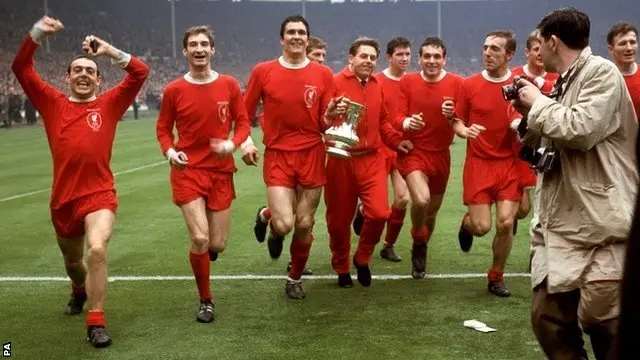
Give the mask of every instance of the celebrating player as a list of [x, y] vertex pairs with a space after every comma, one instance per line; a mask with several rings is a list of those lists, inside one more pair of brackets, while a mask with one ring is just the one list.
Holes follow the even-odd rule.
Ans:
[[[306, 50], [307, 58], [320, 64], [323, 64], [326, 58], [327, 50], [327, 44], [320, 38], [313, 36], [309, 36], [308, 44]], [[258, 154], [257, 149], [250, 140], [243, 148], [243, 161], [248, 165], [257, 166]], [[263, 242], [265, 237], [266, 229], [266, 218], [264, 221], [260, 214], [256, 217], [256, 222], [254, 226], [254, 232], [259, 242]], [[302, 273], [304, 275], [312, 275], [313, 271], [305, 266]], [[267, 212], [268, 207], [263, 207], [258, 211], [263, 215], [271, 212]], [[264, 124], [264, 111], [259, 118], [259, 123]], [[287, 264], [286, 272], [288, 273], [291, 269], [291, 261]]]
[[[215, 41], [210, 29], [205, 26], [194, 26], [186, 30], [183, 39], [183, 54], [189, 63], [189, 72], [182, 77], [168, 84], [164, 90], [160, 112], [157, 123], [157, 137], [163, 153], [167, 158], [171, 167], [170, 177], [174, 203], [180, 207], [186, 223], [191, 241], [189, 256], [200, 298], [200, 306], [196, 316], [197, 322], [208, 323], [214, 321], [214, 305], [210, 288], [210, 265], [226, 247], [230, 224], [230, 207], [235, 196], [233, 174], [236, 170], [231, 153], [249, 136], [250, 124], [238, 82], [231, 76], [220, 74], [212, 70], [210, 60], [215, 52]], [[175, 145], [174, 124], [177, 130], [179, 140]], [[233, 138], [229, 138], [233, 126]]]
[[454, 122], [454, 130], [457, 134], [466, 126], [481, 126], [485, 129], [477, 138], [469, 137], [463, 173], [463, 202], [469, 208], [462, 221], [458, 236], [462, 251], [467, 252], [471, 249], [474, 236], [485, 236], [491, 228], [491, 205], [496, 202], [496, 233], [493, 243], [493, 258], [492, 265], [488, 272], [488, 291], [500, 297], [510, 296], [510, 291], [502, 278], [513, 240], [513, 223], [522, 196], [513, 145], [515, 134], [509, 127], [511, 120], [508, 113], [510, 103], [504, 99], [501, 86], [512, 83], [512, 73], [507, 67], [516, 50], [516, 40], [510, 31], [495, 31], [487, 34], [483, 48], [483, 58], [485, 68], [482, 72], [465, 79], [465, 95], [462, 100], [457, 102], [456, 109], [457, 116], [463, 120]]
[[[87, 36], [82, 43], [82, 50], [86, 53], [69, 62], [65, 79], [72, 95], [67, 96], [42, 80], [34, 68], [34, 52], [47, 36], [54, 34], [65, 27], [59, 20], [45, 16], [35, 24], [22, 44], [14, 60], [12, 68], [25, 93], [42, 116], [53, 160], [54, 176], [50, 202], [51, 216], [68, 275], [71, 279], [72, 294], [65, 313], [71, 315], [80, 314], [88, 297], [90, 305], [87, 315], [87, 339], [95, 348], [108, 347], [112, 341], [105, 329], [104, 304], [107, 286], [107, 245], [112, 233], [118, 204], [110, 162], [116, 126], [140, 90], [149, 72], [148, 67], [144, 63], [93, 35]], [[96, 97], [96, 91], [101, 82], [100, 70], [93, 58], [104, 55], [127, 71], [126, 78], [115, 87]], [[83, 264], [83, 248], [86, 240], [88, 268]]]
[[[412, 253], [412, 276], [417, 279], [425, 277], [428, 242], [433, 232], [437, 213], [441, 206], [447, 185], [450, 172], [450, 145], [454, 136], [452, 125], [454, 103], [460, 99], [463, 94], [463, 79], [457, 75], [445, 71], [447, 51], [445, 44], [438, 37], [427, 37], [421, 45], [419, 49], [421, 72], [406, 74], [400, 82], [400, 96], [397, 115], [403, 122], [406, 137], [414, 143], [415, 148], [408, 154], [399, 156], [398, 163], [402, 175], [406, 180], [412, 201], [411, 210], [412, 227], [410, 232], [413, 240]], [[477, 124], [471, 131], [468, 129], [459, 136], [473, 138], [476, 134]]]
[[[357, 280], [364, 286], [371, 286], [371, 274], [369, 266], [374, 248], [379, 241], [389, 214], [386, 156], [382, 149], [382, 140], [388, 146], [399, 151], [406, 152], [411, 149], [411, 142], [402, 140], [401, 133], [392, 128], [385, 105], [382, 87], [377, 78], [371, 76], [375, 67], [380, 49], [377, 41], [369, 38], [358, 38], [349, 49], [349, 65], [340, 73], [335, 76], [336, 92], [348, 98], [347, 102], [355, 102], [365, 107], [355, 131], [359, 139], [357, 144], [349, 148], [349, 158], [343, 159], [332, 156], [327, 160], [327, 182], [325, 186], [326, 217], [332, 258], [332, 265], [338, 276], [339, 287], [351, 287], [353, 283], [349, 272], [350, 266], [350, 220], [356, 210], [358, 198], [362, 200], [364, 219], [357, 250], [353, 258], [353, 263], [357, 270]], [[330, 135], [327, 131], [327, 144], [331, 146]]]
[[[394, 199], [389, 218], [386, 225], [386, 233], [380, 255], [384, 259], [395, 262], [401, 261], [401, 257], [395, 253], [394, 245], [398, 238], [403, 224], [409, 199], [409, 193], [406, 183], [397, 169], [397, 152], [385, 146], [381, 147], [386, 156], [386, 163], [394, 193]], [[389, 66], [384, 70], [374, 76], [383, 90], [385, 106], [390, 117], [393, 118], [400, 90], [400, 80], [406, 72], [411, 56], [410, 41], [403, 37], [395, 37], [387, 43], [386, 55]], [[362, 204], [359, 204], [353, 224], [354, 232], [360, 236], [364, 219]]]
[[[285, 288], [286, 294], [293, 299], [303, 299], [305, 294], [300, 278], [307, 262], [313, 239], [312, 231], [315, 215], [325, 180], [325, 148], [321, 136], [326, 126], [324, 116], [333, 119], [345, 112], [345, 102], [331, 101], [334, 94], [333, 76], [329, 68], [309, 60], [305, 55], [310, 29], [305, 17], [295, 15], [286, 18], [281, 24], [280, 37], [282, 56], [277, 59], [257, 64], [251, 73], [244, 98], [249, 115], [254, 116], [260, 98], [264, 104], [263, 141], [265, 145], [263, 177], [267, 187], [268, 207], [259, 208], [254, 229], [258, 241], [264, 241], [268, 224], [270, 228], [268, 247], [270, 256], [276, 260], [282, 253], [285, 234], [294, 231], [290, 249], [292, 262]], [[250, 137], [244, 145], [243, 154], [255, 161], [257, 153]]]

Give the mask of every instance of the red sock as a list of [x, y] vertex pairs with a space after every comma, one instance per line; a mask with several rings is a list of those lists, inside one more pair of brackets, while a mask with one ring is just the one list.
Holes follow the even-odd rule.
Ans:
[[423, 224], [422, 230], [418, 231], [412, 227], [410, 231], [411, 236], [414, 243], [419, 244], [423, 244], [427, 242], [428, 233], [428, 229], [425, 224], [424, 226]]
[[384, 232], [385, 221], [375, 220], [365, 217], [359, 240], [358, 247], [355, 256], [355, 262], [359, 265], [367, 265], [370, 263], [373, 252], [381, 237], [383, 230]]
[[397, 240], [401, 231], [406, 213], [406, 209], [400, 209], [392, 206], [391, 210], [391, 214], [387, 222], [387, 229], [384, 243], [384, 247], [393, 247]]
[[290, 246], [291, 262], [291, 268], [288, 275], [291, 279], [295, 280], [299, 280], [301, 277], [309, 257], [311, 247], [314, 239], [312, 234], [307, 241], [302, 241], [295, 236], [293, 238]]
[[82, 286], [77, 286], [72, 282], [71, 286], [72, 290], [72, 293], [77, 296], [85, 296], [86, 298], [86, 290], [84, 285]]
[[271, 214], [269, 208], [265, 208], [261, 213], [262, 218], [266, 221], [269, 221], [271, 218]]
[[105, 323], [104, 312], [103, 310], [90, 310], [87, 312], [86, 325], [87, 323], [87, 328], [94, 327], [105, 327]]
[[210, 286], [210, 260], [208, 256], [208, 251], [201, 254], [196, 254], [190, 251], [190, 261], [191, 265], [195, 278], [198, 289], [200, 300], [211, 301], [212, 297]]
[[503, 282], [503, 276], [504, 272], [493, 269], [489, 269], [488, 274], [488, 281], [493, 282]]

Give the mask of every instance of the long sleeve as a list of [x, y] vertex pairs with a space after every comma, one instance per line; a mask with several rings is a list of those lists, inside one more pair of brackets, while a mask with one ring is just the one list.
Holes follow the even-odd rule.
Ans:
[[245, 91], [244, 98], [244, 103], [249, 117], [255, 116], [258, 105], [262, 95], [262, 81], [261, 79], [262, 67], [259, 65], [254, 68], [251, 74], [248, 81], [247, 87]]
[[249, 118], [241, 93], [239, 85], [235, 81], [233, 84], [231, 103], [231, 114], [234, 121], [234, 134], [231, 140], [232, 140], [235, 148], [237, 148], [250, 136], [250, 123]]
[[175, 120], [175, 110], [172, 97], [172, 92], [166, 89], [163, 93], [160, 110], [156, 125], [156, 135], [161, 148], [162, 154], [166, 155], [167, 150], [174, 147], [175, 139], [173, 131]]
[[397, 129], [404, 131], [404, 120], [414, 114], [409, 114], [410, 94], [410, 90], [408, 86], [407, 81], [401, 80], [400, 83], [400, 89], [396, 105], [396, 110], [395, 114], [392, 114], [393, 126]]
[[332, 126], [325, 123], [324, 116], [328, 108], [328, 106], [332, 98], [336, 96], [336, 88], [333, 74], [329, 71], [327, 71], [326, 90], [322, 96], [320, 106], [320, 111], [318, 120], [320, 128], [323, 133]]
[[107, 91], [103, 96], [108, 97], [108, 101], [115, 106], [118, 114], [123, 114], [132, 103], [142, 87], [149, 73], [149, 69], [147, 65], [135, 57], [130, 56], [130, 60], [126, 64], [124, 68], [127, 74], [123, 80], [116, 86]]
[[14, 59], [12, 65], [12, 69], [15, 74], [27, 97], [31, 100], [35, 107], [43, 116], [45, 123], [49, 118], [49, 111], [48, 106], [53, 103], [52, 99], [59, 97], [64, 97], [64, 94], [42, 80], [35, 70], [34, 61], [34, 55], [38, 45], [32, 38], [28, 35], [24, 40]]
[[581, 84], [575, 84], [581, 86], [576, 103], [570, 107], [565, 106], [545, 96], [538, 98], [534, 103], [528, 115], [528, 126], [529, 130], [558, 143], [570, 148], [587, 151], [620, 128], [620, 119], [616, 112], [625, 86], [622, 77], [612, 65], [604, 64], [597, 68], [591, 76], [587, 75], [587, 80]]
[[383, 143], [392, 149], [396, 149], [402, 141], [402, 134], [397, 130], [393, 126], [390, 121], [390, 116], [383, 101], [381, 108], [379, 129], [381, 137]]
[[461, 96], [460, 97], [460, 101], [457, 102], [455, 106], [455, 118], [461, 121], [465, 126], [469, 126], [470, 110], [471, 110], [469, 88], [465, 81], [462, 85], [459, 92]]

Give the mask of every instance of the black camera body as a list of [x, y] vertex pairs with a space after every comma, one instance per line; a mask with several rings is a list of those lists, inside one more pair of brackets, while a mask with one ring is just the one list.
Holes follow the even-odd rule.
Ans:
[[553, 169], [557, 162], [555, 149], [545, 147], [533, 148], [527, 146], [523, 146], [519, 154], [520, 158], [525, 161], [532, 165], [530, 167], [538, 172], [547, 172]]
[[519, 97], [518, 90], [522, 87], [517, 84], [521, 79], [529, 80], [528, 79], [528, 77], [524, 75], [518, 75], [513, 78], [513, 83], [502, 86], [502, 91], [505, 101], [517, 100]]

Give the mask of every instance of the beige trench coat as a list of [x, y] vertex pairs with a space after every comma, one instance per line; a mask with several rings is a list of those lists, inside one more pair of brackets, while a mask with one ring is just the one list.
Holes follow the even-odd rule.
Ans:
[[525, 143], [535, 143], [556, 148], [560, 164], [548, 173], [539, 174], [535, 194], [536, 215], [531, 228], [533, 257], [532, 262], [532, 285], [535, 289], [546, 277], [549, 294], [574, 290], [591, 281], [621, 279], [627, 238], [630, 230], [638, 184], [635, 149], [638, 130], [638, 124], [631, 99], [621, 74], [612, 62], [592, 54], [587, 46], [570, 69], [567, 86], [559, 102], [544, 96], [535, 101], [528, 115], [529, 134], [524, 138]]

